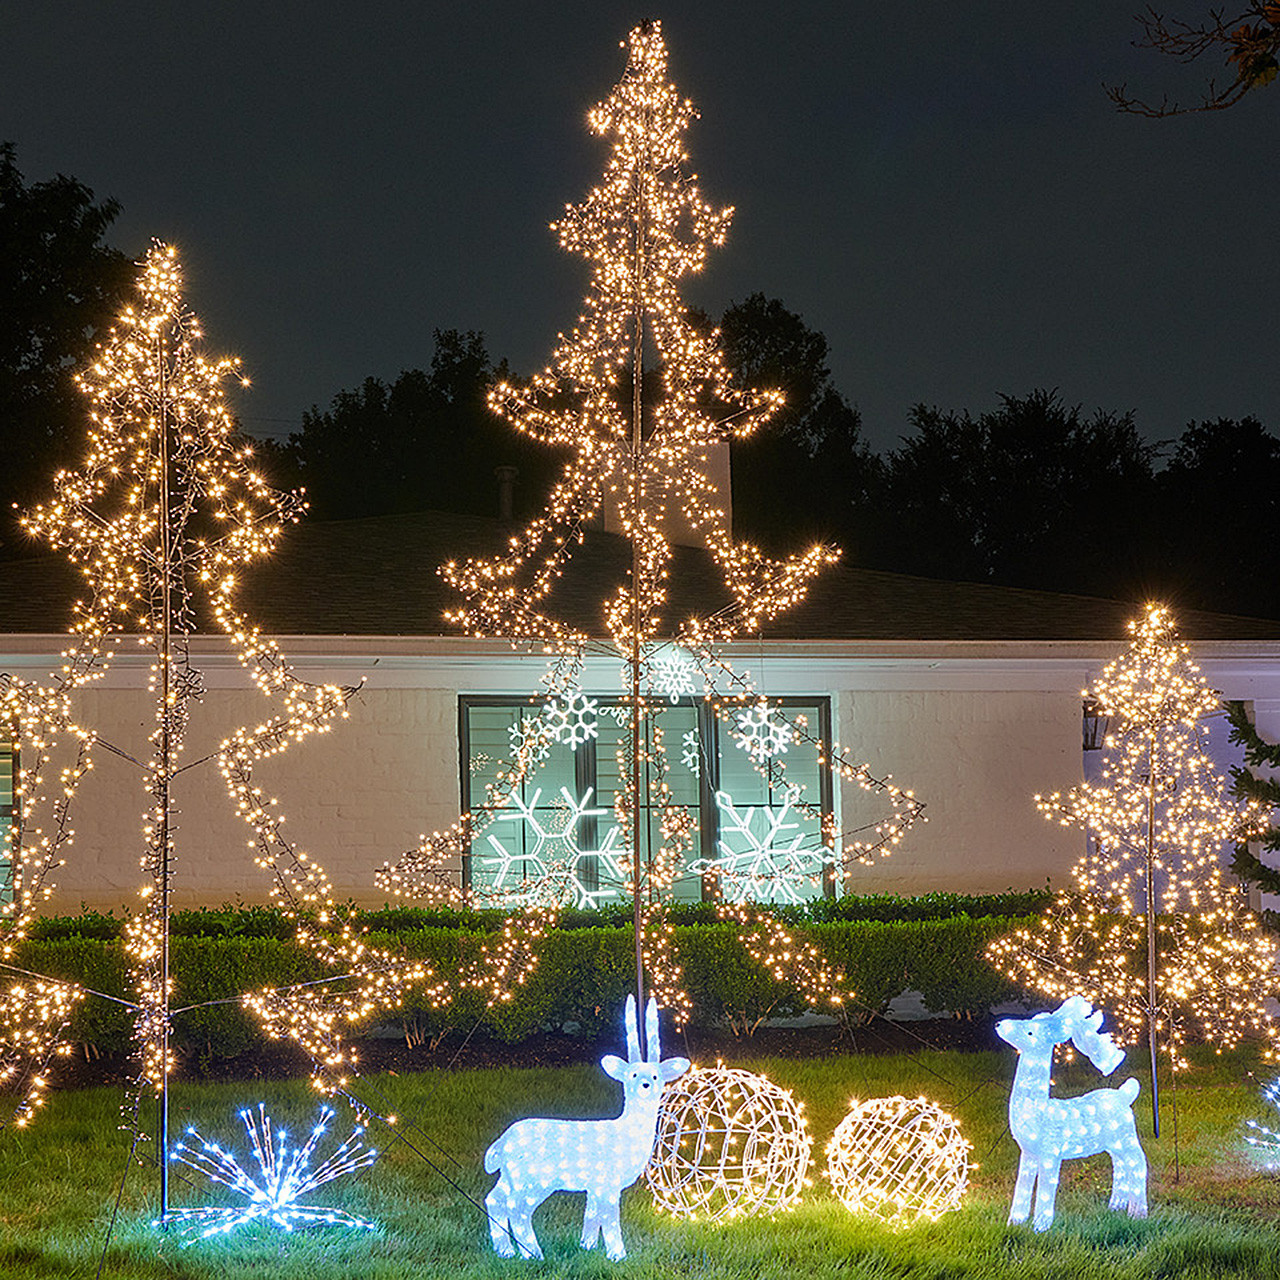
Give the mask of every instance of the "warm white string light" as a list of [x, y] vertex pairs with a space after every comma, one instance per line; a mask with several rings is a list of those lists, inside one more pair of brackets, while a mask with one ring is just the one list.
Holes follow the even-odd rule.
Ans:
[[[820, 861], [842, 869], [890, 850], [922, 812], [915, 797], [791, 724], [716, 652], [721, 643], [758, 633], [763, 624], [803, 599], [814, 576], [838, 554], [823, 545], [780, 560], [732, 537], [722, 499], [708, 473], [711, 450], [750, 434], [781, 406], [780, 393], [737, 387], [724, 364], [718, 331], [692, 323], [677, 288], [723, 240], [733, 211], [706, 203], [689, 173], [683, 136], [697, 113], [668, 80], [660, 23], [650, 22], [630, 32], [626, 73], [609, 97], [589, 114], [589, 127], [612, 143], [603, 179], [553, 226], [564, 249], [587, 258], [593, 274], [583, 313], [570, 334], [561, 337], [548, 367], [525, 383], [503, 381], [491, 391], [490, 405], [520, 432], [573, 453], [541, 514], [513, 537], [502, 555], [449, 562], [440, 572], [464, 599], [449, 619], [472, 635], [509, 637], [556, 655], [544, 681], [551, 734], [576, 746], [598, 730], [591, 705], [578, 686], [590, 637], [554, 616], [554, 590], [590, 522], [604, 509], [616, 510], [632, 552], [631, 574], [602, 604], [601, 625], [609, 653], [625, 662], [629, 729], [617, 748], [616, 825], [626, 845], [624, 894], [636, 904], [639, 963], [661, 1003], [682, 1024], [690, 1008], [664, 907], [694, 845], [697, 825], [670, 786], [660, 715], [662, 701], [702, 692], [729, 733], [742, 738], [757, 769], [783, 779], [781, 755], [794, 740], [816, 744], [819, 767], [888, 801], [886, 818], [845, 838], [824, 820]], [[521, 726], [508, 764], [488, 783], [484, 811], [383, 868], [377, 883], [390, 892], [438, 901], [443, 892], [442, 861], [461, 862], [545, 757], [545, 729]], [[756, 959], [795, 981], [812, 1001], [840, 1003], [842, 979], [811, 944], [799, 942], [769, 914], [737, 902], [724, 907]], [[666, 615], [673, 557], [667, 518], [679, 518], [706, 543], [730, 598], [724, 609], [669, 625]], [[525, 866], [549, 884], [525, 889], [524, 904], [553, 902], [562, 894], [564, 867]], [[530, 940], [520, 953], [533, 963], [535, 940], [555, 918], [551, 907], [529, 911], [518, 927]], [[646, 811], [658, 833], [657, 847], [640, 857]], [[646, 347], [656, 353], [656, 368], [643, 370]]]
[[1132, 1044], [1147, 1036], [1154, 1066], [1157, 1047], [1166, 1052], [1175, 1071], [1186, 1068], [1185, 1044], [1193, 1037], [1225, 1050], [1254, 1034], [1274, 1039], [1277, 1026], [1265, 1002], [1274, 987], [1276, 947], [1239, 891], [1226, 884], [1220, 853], [1224, 844], [1246, 837], [1263, 823], [1265, 814], [1255, 801], [1234, 802], [1206, 750], [1204, 719], [1220, 710], [1220, 702], [1177, 637], [1169, 610], [1153, 603], [1130, 627], [1132, 641], [1085, 693], [1109, 719], [1100, 781], [1035, 800], [1047, 819], [1086, 830], [1090, 848], [1072, 869], [1072, 882], [1038, 924], [992, 943], [987, 955], [1007, 975], [1055, 999], [1077, 994], [1110, 1011], [1119, 1043]]
[[872, 1215], [895, 1227], [906, 1227], [922, 1219], [932, 1221], [961, 1205], [971, 1167], [971, 1145], [963, 1136], [956, 1119], [926, 1098], [897, 1096], [855, 1101], [826, 1146], [827, 1172], [835, 1196], [852, 1212]]
[[761, 1074], [719, 1066], [713, 1069], [696, 1069], [665, 1091], [658, 1123], [656, 1144], [646, 1174], [658, 1210], [696, 1221], [721, 1222], [747, 1217], [768, 1216], [794, 1208], [809, 1182], [812, 1142], [802, 1102]]

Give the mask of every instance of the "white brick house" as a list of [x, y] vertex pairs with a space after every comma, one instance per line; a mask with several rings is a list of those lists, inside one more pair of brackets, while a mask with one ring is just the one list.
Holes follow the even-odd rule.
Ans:
[[[794, 699], [826, 717], [838, 742], [925, 801], [927, 818], [885, 860], [850, 873], [845, 886], [855, 892], [994, 891], [1060, 882], [1080, 849], [1080, 836], [1041, 820], [1030, 796], [1071, 786], [1082, 778], [1081, 688], [1125, 643], [1124, 623], [1140, 606], [1021, 590], [931, 581], [841, 566], [827, 574], [806, 604], [755, 641], [729, 651], [769, 695]], [[503, 533], [496, 522], [432, 513], [298, 527], [273, 563], [247, 577], [243, 603], [308, 680], [363, 683], [347, 721], [260, 767], [264, 788], [279, 798], [292, 837], [327, 868], [339, 896], [370, 904], [386, 900], [373, 883], [373, 870], [457, 818], [465, 797], [468, 743], [495, 714], [521, 707], [536, 688], [543, 661], [499, 641], [449, 636], [441, 615], [449, 599], [434, 567], [451, 556], [483, 550]], [[120, 755], [100, 750], [74, 804], [76, 836], [51, 909], [120, 908], [137, 895], [143, 796], [139, 769]], [[177, 779], [176, 905], [264, 901], [270, 885], [252, 862], [216, 767], [211, 762]], [[0, 563], [0, 670], [38, 678], [55, 665], [77, 583], [69, 566], [45, 556]], [[1251, 701], [1263, 734], [1280, 737], [1280, 623], [1185, 612], [1178, 621], [1209, 681], [1226, 697]], [[192, 644], [208, 689], [192, 718], [185, 759], [198, 760], [234, 728], [270, 714], [221, 640], [200, 636]], [[114, 746], [142, 758], [151, 726], [144, 660], [122, 645], [107, 678], [81, 694], [80, 718]], [[560, 611], [586, 627], [627, 558], [618, 538], [595, 532], [558, 593]], [[678, 550], [671, 615], [716, 597], [708, 561], [697, 550]], [[617, 694], [617, 659], [589, 658], [582, 684], [587, 693]], [[855, 825], [862, 795], [849, 788], [829, 799], [843, 828]]]

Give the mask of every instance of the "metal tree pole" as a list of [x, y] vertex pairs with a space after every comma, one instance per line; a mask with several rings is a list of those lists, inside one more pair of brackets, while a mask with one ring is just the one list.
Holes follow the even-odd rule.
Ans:
[[1147, 805], [1146, 878], [1147, 991], [1148, 997], [1147, 1014], [1152, 1083], [1152, 1104], [1153, 1136], [1159, 1138], [1159, 1090], [1157, 1072], [1156, 995], [1156, 965], [1157, 961], [1156, 938], [1154, 832], [1156, 775], [1155, 770], [1155, 729], [1150, 732], [1148, 744], [1148, 790]]
[[158, 783], [161, 914], [162, 919], [160, 993], [162, 1008], [160, 1055], [161, 1074], [158, 1123], [158, 1154], [160, 1166], [160, 1223], [167, 1226], [169, 1185], [168, 1170], [168, 1122], [169, 984], [170, 943], [169, 930], [170, 861], [171, 683], [172, 612], [170, 591], [171, 553], [169, 518], [168, 423], [165, 377], [167, 355], [161, 334], [159, 434], [159, 523], [161, 595], [160, 664], [161, 669], [160, 772]]
[[634, 322], [632, 364], [632, 459], [633, 472], [631, 524], [632, 563], [631, 574], [631, 645], [630, 664], [631, 690], [633, 923], [635, 938], [637, 1017], [641, 1026], [644, 1014], [643, 910], [641, 898], [642, 844], [641, 779], [641, 702], [640, 587], [641, 553], [639, 543], [639, 520], [643, 505], [641, 460], [643, 443], [643, 361], [644, 327], [643, 275], [645, 260], [645, 234], [643, 170], [638, 167], [635, 197], [634, 287]]

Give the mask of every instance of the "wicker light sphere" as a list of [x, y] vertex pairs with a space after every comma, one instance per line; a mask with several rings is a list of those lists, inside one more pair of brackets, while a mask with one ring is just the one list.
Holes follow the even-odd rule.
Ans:
[[827, 1146], [828, 1175], [835, 1194], [851, 1211], [872, 1214], [895, 1226], [907, 1226], [922, 1218], [933, 1220], [960, 1205], [967, 1183], [971, 1145], [962, 1135], [955, 1119], [926, 1098], [889, 1097], [854, 1103]]
[[657, 1208], [682, 1218], [715, 1223], [747, 1216], [768, 1216], [794, 1207], [808, 1181], [812, 1142], [801, 1102], [762, 1075], [718, 1066], [707, 1070], [695, 1069], [668, 1087], [663, 1096], [654, 1150], [646, 1174]]

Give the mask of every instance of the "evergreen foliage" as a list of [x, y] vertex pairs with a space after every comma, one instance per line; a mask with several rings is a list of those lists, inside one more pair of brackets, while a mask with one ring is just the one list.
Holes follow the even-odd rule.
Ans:
[[[1268, 743], [1259, 734], [1250, 720], [1244, 702], [1232, 701], [1226, 704], [1231, 727], [1230, 740], [1244, 747], [1245, 765], [1232, 769], [1232, 790], [1237, 797], [1254, 802], [1266, 811], [1280, 809], [1280, 779], [1261, 776], [1258, 770], [1280, 770], [1280, 744]], [[1231, 867], [1241, 878], [1257, 886], [1263, 893], [1280, 895], [1280, 869], [1268, 866], [1252, 851], [1248, 842], [1239, 842], [1236, 847]], [[1275, 853], [1280, 850], [1280, 827], [1271, 824], [1257, 834], [1253, 840], [1265, 851]], [[1262, 913], [1263, 919], [1272, 930], [1280, 931], [1280, 913], [1267, 911]]]

